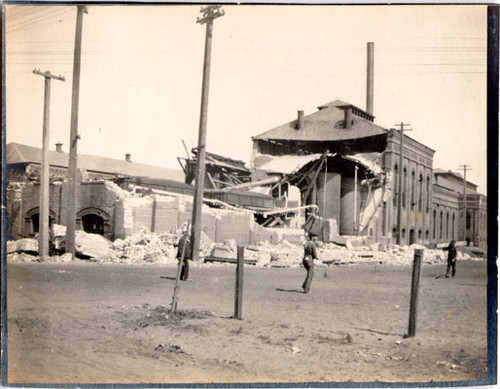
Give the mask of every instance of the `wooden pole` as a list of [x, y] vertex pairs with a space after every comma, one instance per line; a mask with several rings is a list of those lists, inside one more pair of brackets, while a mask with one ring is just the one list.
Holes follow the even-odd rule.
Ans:
[[241, 320], [242, 318], [242, 310], [243, 290], [244, 268], [244, 246], [237, 246], [237, 261], [236, 272], [235, 295], [234, 318]]
[[421, 264], [423, 256], [423, 249], [416, 249], [414, 252], [414, 258], [412, 276], [411, 296], [410, 303], [409, 324], [407, 337], [414, 337], [416, 332], [417, 309], [419, 284]]
[[199, 251], [201, 236], [203, 195], [205, 170], [206, 142], [206, 130], [207, 124], [208, 104], [210, 77], [211, 53], [212, 41], [213, 21], [215, 18], [225, 15], [219, 6], [209, 6], [202, 9], [203, 17], [198, 19], [196, 23], [206, 24], [205, 51], [204, 58], [201, 101], [199, 125], [198, 144], [196, 156], [195, 187], [193, 201], [191, 237], [192, 235], [192, 257], [193, 261], [199, 260]]
[[467, 185], [466, 174], [467, 170], [470, 170], [470, 165], [464, 165], [460, 165], [460, 167], [463, 168], [463, 240], [467, 240], [467, 190], [466, 192]]
[[172, 299], [170, 314], [174, 314], [176, 313], [177, 305], [177, 299], [179, 288], [179, 284], [180, 276], [182, 268], [185, 255], [186, 243], [184, 243], [182, 248], [180, 262], [179, 260], [178, 265], [176, 279], [174, 287], [174, 291]]
[[354, 203], [353, 222], [353, 235], [357, 235], [357, 212], [358, 214], [357, 207], [357, 189], [358, 171], [358, 167], [359, 166], [355, 165], [354, 170]]
[[44, 103], [43, 126], [42, 157], [40, 180], [40, 193], [39, 216], [39, 233], [38, 237], [39, 255], [39, 260], [44, 261], [49, 255], [49, 212], [50, 208], [49, 203], [49, 193], [50, 183], [49, 179], [50, 171], [49, 153], [50, 115], [50, 105], [51, 79], [55, 79], [61, 81], [65, 81], [64, 77], [52, 75], [49, 71], [43, 73], [35, 69], [33, 73], [44, 77], [45, 81], [44, 86]]
[[72, 100], [71, 113], [70, 140], [69, 151], [68, 174], [68, 202], [66, 228], [66, 252], [71, 254], [74, 260], [75, 256], [75, 242], [76, 220], [77, 175], [77, 142], [80, 138], [78, 131], [78, 119], [79, 97], [81, 58], [83, 14], [87, 12], [86, 7], [78, 4], [77, 9], [77, 14], [75, 40], [73, 68]]

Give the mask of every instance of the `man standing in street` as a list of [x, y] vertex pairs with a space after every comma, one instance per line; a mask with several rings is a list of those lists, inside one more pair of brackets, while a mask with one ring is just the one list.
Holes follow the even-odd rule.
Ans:
[[442, 250], [448, 251], [447, 265], [447, 269], [445, 277], [449, 279], [450, 268], [451, 270], [451, 274], [453, 278], [455, 275], [456, 265], [457, 251], [455, 245], [455, 241], [453, 240], [448, 244], [450, 245]]
[[304, 252], [303, 265], [307, 271], [307, 275], [305, 280], [302, 286], [304, 293], [308, 293], [310, 288], [314, 272], [314, 261], [317, 257], [316, 244], [317, 235], [309, 233], [309, 238], [306, 242], [304, 248]]
[[183, 230], [182, 235], [177, 245], [178, 247], [177, 255], [176, 256], [179, 261], [183, 261], [180, 276], [180, 280], [187, 281], [189, 276], [189, 262], [188, 262], [191, 258], [191, 241], [190, 236], [187, 230]]

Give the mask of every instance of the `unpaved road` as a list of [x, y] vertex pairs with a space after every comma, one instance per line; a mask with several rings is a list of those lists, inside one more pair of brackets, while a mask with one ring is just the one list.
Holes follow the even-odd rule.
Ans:
[[243, 320], [233, 320], [235, 267], [228, 265], [194, 265], [191, 271], [192, 281], [180, 284], [179, 315], [173, 319], [169, 314], [176, 268], [161, 266], [100, 265], [83, 261], [71, 263], [9, 263], [8, 268], [8, 383], [184, 383], [287, 382], [414, 382], [474, 380], [487, 377], [486, 284], [486, 261], [466, 261], [458, 263], [458, 274], [454, 279], [437, 278], [444, 266], [422, 265], [416, 338], [403, 339], [408, 323], [411, 277], [411, 267], [370, 264], [317, 268], [311, 291], [308, 295], [298, 292], [306, 272], [302, 269], [277, 269], [245, 267]]

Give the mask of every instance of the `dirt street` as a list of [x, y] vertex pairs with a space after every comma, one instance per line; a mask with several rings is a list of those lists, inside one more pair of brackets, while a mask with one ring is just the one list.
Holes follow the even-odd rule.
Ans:
[[133, 266], [121, 264], [103, 265], [82, 261], [71, 263], [9, 263], [8, 268], [8, 383], [182, 383], [289, 382], [417, 382], [471, 380], [487, 377], [486, 285], [486, 261], [460, 261], [456, 278], [435, 278], [444, 272], [444, 266], [422, 265], [416, 337], [404, 339], [408, 324], [412, 266], [392, 266], [371, 263], [317, 268], [310, 294], [299, 293], [306, 270], [300, 268], [284, 269], [245, 267], [243, 311], [243, 320], [232, 319], [234, 304], [235, 267], [231, 265], [194, 265], [191, 269], [191, 282], [181, 282], [177, 317], [172, 317], [169, 312], [176, 270], [174, 266]]

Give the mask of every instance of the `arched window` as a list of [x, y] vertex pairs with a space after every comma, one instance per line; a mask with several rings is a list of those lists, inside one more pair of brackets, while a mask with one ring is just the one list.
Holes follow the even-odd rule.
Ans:
[[449, 237], [449, 214], [447, 211], [446, 218], [446, 229], [445, 236], [447, 240]]
[[443, 213], [441, 210], [440, 215], [440, 222], [439, 229], [440, 231], [439, 235], [439, 239], [442, 239], [443, 237]]
[[456, 235], [455, 228], [455, 213], [453, 213], [452, 216], [452, 239], [455, 239]]
[[423, 178], [422, 174], [420, 174], [419, 179], [419, 188], [418, 207], [418, 211], [422, 211], [423, 201]]
[[394, 192], [393, 202], [393, 206], [397, 206], [398, 201], [399, 189], [399, 171], [397, 163], [394, 167], [394, 187], [393, 194]]
[[426, 196], [427, 201], [426, 206], [426, 212], [429, 212], [430, 210], [431, 199], [430, 182], [430, 178], [431, 177], [427, 176], [426, 185]]
[[434, 209], [433, 214], [432, 220], [433, 226], [432, 232], [433, 230], [432, 236], [434, 240], [436, 237], [436, 209], [435, 211]]
[[406, 203], [407, 185], [407, 171], [405, 167], [403, 170], [403, 180], [402, 199], [402, 207], [405, 208], [406, 208]]
[[428, 241], [429, 239], [429, 230], [426, 230], [425, 235], [425, 240]]
[[415, 171], [412, 171], [411, 176], [411, 188], [410, 186], [411, 194], [411, 199], [410, 208], [411, 210], [415, 209], [416, 201], [416, 189], [417, 191], [416, 184], [416, 180]]

